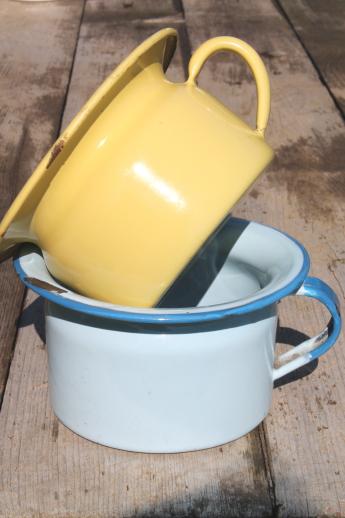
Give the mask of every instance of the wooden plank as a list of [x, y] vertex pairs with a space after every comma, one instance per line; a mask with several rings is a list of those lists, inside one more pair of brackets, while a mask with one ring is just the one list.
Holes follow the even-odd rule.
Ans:
[[[183, 19], [174, 2], [159, 1], [155, 2], [147, 0], [140, 2], [131, 1], [125, 2], [109, 0], [105, 2], [88, 2], [80, 35], [79, 45], [75, 61], [75, 68], [76, 72], [72, 75], [70, 89], [64, 114], [62, 127], [66, 127], [100, 83], [120, 62], [146, 38], [161, 28], [168, 26], [174, 27], [178, 30], [180, 38], [184, 38]], [[183, 58], [180, 52], [176, 52], [167, 74], [170, 79], [177, 81], [184, 81]]]
[[[5, 213], [12, 200], [40, 159], [52, 143], [57, 133], [75, 47], [84, 0], [76, 0], [72, 2], [40, 3], [22, 3], [3, 0], [0, 4], [1, 29], [0, 34], [0, 218]], [[16, 321], [19, 315], [23, 299], [24, 289], [17, 280], [9, 263], [0, 264], [0, 406], [6, 381], [16, 333]]]
[[[272, 88], [272, 112], [267, 138], [276, 150], [276, 160], [234, 211], [237, 215], [277, 226], [293, 235], [305, 244], [312, 257], [312, 273], [326, 280], [338, 292], [344, 309], [345, 252], [342, 240], [345, 218], [345, 190], [344, 163], [341, 151], [345, 142], [345, 134], [342, 120], [327, 90], [320, 82], [315, 70], [287, 23], [270, 1], [216, 2], [185, 0], [184, 4], [188, 31], [193, 48], [209, 37], [225, 33], [245, 39], [261, 53], [268, 67]], [[296, 374], [303, 376], [296, 382], [286, 384], [275, 390], [271, 412], [262, 429], [267, 445], [267, 467], [272, 479], [273, 499], [276, 513], [280, 516], [345, 516], [345, 445], [344, 441], [345, 395], [343, 374], [345, 365], [344, 338], [340, 338], [339, 345], [322, 358], [317, 369], [315, 364]], [[201, 82], [244, 118], [253, 122], [255, 110], [255, 91], [248, 72], [238, 60], [226, 55], [215, 55], [202, 73]], [[290, 299], [281, 303], [281, 340], [297, 345], [304, 333], [311, 336], [320, 330], [327, 320], [325, 313], [318, 304], [301, 300]]]
[[214, 517], [237, 516], [265, 516], [270, 515], [262, 472], [259, 437], [253, 434], [219, 448], [214, 448], [200, 452], [168, 455], [130, 453], [100, 446], [81, 438], [59, 423], [52, 413], [48, 400], [47, 381], [47, 359], [44, 343], [39, 336], [42, 332], [42, 301], [29, 294], [23, 315], [0, 420], [0, 433], [3, 438], [3, 445], [0, 455], [1, 466], [0, 470], [0, 516], [8, 518], [45, 516], [98, 517], [145, 517], [210, 516]]
[[321, 0], [300, 0], [291, 2], [287, 0], [276, 0], [279, 6], [301, 41], [318, 72], [332, 95], [337, 106], [345, 117], [345, 35], [345, 3], [341, 0], [329, 0], [325, 2]]
[[[58, 422], [53, 415], [48, 402], [46, 356], [42, 338], [42, 304], [29, 293], [21, 322], [16, 348], [0, 418], [0, 437], [4, 437], [0, 463], [0, 509], [6, 518], [21, 516], [125, 517], [180, 516], [266, 516], [272, 514], [260, 435], [254, 432], [233, 443], [201, 452], [169, 455], [146, 455], [115, 450], [93, 444], [75, 435]], [[126, 20], [112, 12], [123, 2], [87, 1], [66, 109], [64, 123], [71, 118], [80, 105], [102, 79], [137, 43], [157, 29], [172, 23], [170, 13], [168, 23], [166, 12], [155, 11], [155, 18], [145, 19], [145, 10], [140, 2], [140, 15], [133, 9], [132, 18], [126, 13]], [[178, 52], [171, 76], [182, 79], [183, 75], [181, 56]], [[176, 26], [185, 37], [178, 12], [174, 17]], [[152, 8], [155, 3], [145, 2]]]

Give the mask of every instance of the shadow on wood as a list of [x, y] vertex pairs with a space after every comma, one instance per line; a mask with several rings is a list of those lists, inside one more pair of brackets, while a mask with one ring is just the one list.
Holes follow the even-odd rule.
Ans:
[[44, 300], [42, 297], [38, 297], [30, 304], [24, 309], [18, 322], [18, 327], [21, 328], [29, 326], [34, 325], [36, 331], [41, 340], [45, 345], [45, 328], [44, 305]]
[[186, 497], [168, 501], [158, 502], [149, 507], [142, 509], [135, 509], [134, 513], [122, 515], [126, 518], [192, 518], [204, 517], [223, 518], [227, 518], [239, 516], [253, 516], [253, 509], [256, 517], [265, 516], [275, 516], [274, 511], [269, 513], [267, 507], [263, 503], [263, 495], [260, 490], [252, 492], [246, 492], [242, 487], [232, 484], [230, 480], [221, 480], [219, 486], [212, 489], [204, 490], [201, 489], [199, 493], [192, 493], [191, 495], [186, 487]]

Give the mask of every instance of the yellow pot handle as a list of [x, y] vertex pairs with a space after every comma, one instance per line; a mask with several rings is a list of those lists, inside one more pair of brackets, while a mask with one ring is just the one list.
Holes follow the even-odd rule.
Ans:
[[186, 84], [195, 84], [195, 81], [203, 65], [208, 58], [217, 52], [226, 50], [235, 52], [245, 59], [252, 71], [256, 82], [258, 100], [256, 124], [256, 131], [263, 136], [268, 122], [270, 107], [270, 88], [268, 75], [264, 64], [258, 53], [249, 45], [243, 41], [233, 37], [221, 36], [209, 40], [204, 43], [195, 51], [190, 60], [189, 65], [189, 77]]

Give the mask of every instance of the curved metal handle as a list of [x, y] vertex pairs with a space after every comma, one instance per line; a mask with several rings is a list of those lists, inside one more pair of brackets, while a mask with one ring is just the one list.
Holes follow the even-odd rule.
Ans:
[[324, 282], [319, 279], [312, 277], [308, 277], [295, 295], [304, 296], [313, 298], [323, 303], [331, 314], [331, 318], [326, 328], [318, 335], [305, 341], [301, 344], [278, 357], [278, 363], [293, 358], [292, 360], [273, 370], [273, 381], [277, 379], [323, 355], [329, 349], [334, 345], [340, 333], [341, 327], [341, 318], [339, 308], [339, 301], [333, 290]]
[[189, 65], [189, 77], [186, 84], [195, 84], [195, 81], [203, 65], [207, 59], [215, 53], [221, 51], [232, 51], [238, 54], [245, 59], [252, 71], [256, 82], [258, 101], [257, 110], [256, 129], [257, 133], [263, 136], [268, 122], [270, 107], [270, 88], [268, 75], [264, 63], [256, 51], [249, 45], [243, 41], [233, 37], [221, 36], [209, 40], [204, 43], [195, 51], [190, 60]]

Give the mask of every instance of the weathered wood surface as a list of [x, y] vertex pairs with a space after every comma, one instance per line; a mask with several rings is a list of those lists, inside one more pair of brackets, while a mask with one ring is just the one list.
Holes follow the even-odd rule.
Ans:
[[[21, 321], [15, 352], [0, 420], [0, 436], [4, 437], [0, 473], [1, 516], [65, 516], [82, 517], [110, 516], [158, 516], [268, 516], [272, 509], [265, 465], [265, 445], [258, 430], [234, 443], [202, 452], [174, 455], [143, 455], [118, 451], [93, 444], [75, 435], [58, 422], [53, 415], [48, 402], [46, 354], [42, 339], [42, 304], [29, 293]], [[65, 126], [101, 80], [142, 40], [161, 27], [174, 24], [185, 39], [182, 13], [176, 10], [176, 3], [144, 2], [125, 7], [122, 2], [92, 0], [86, 3], [63, 121]], [[178, 52], [171, 67], [170, 76], [176, 80], [184, 79], [183, 65], [187, 59]]]
[[343, 0], [300, 0], [296, 1], [286, 0], [276, 0], [282, 11], [305, 48], [314, 65], [345, 118], [345, 69], [344, 65], [345, 59], [345, 4]]
[[[84, 0], [57, 2], [49, 4], [43, 3], [24, 3], [2, 0], [0, 4], [0, 21], [1, 25], [0, 38], [0, 217], [1, 219], [14, 197], [43, 155], [52, 143], [59, 128], [60, 118], [68, 83]], [[0, 406], [13, 349], [16, 332], [16, 323], [22, 304], [24, 289], [16, 278], [9, 261], [0, 265]]]
[[[272, 112], [267, 138], [276, 151], [277, 156], [273, 164], [238, 207], [236, 214], [274, 225], [290, 233], [304, 243], [312, 258], [312, 273], [326, 280], [337, 292], [344, 308], [345, 255], [343, 236], [345, 220], [345, 186], [343, 149], [345, 144], [345, 135], [343, 122], [326, 88], [322, 85], [314, 68], [289, 26], [271, 2], [215, 2], [184, 0], [188, 34], [193, 48], [210, 36], [227, 33], [244, 39], [254, 45], [265, 59], [270, 74], [272, 89]], [[299, 374], [311, 373], [293, 383], [288, 383], [275, 390], [272, 410], [264, 425], [265, 436], [268, 445], [276, 511], [282, 516], [345, 516], [345, 445], [344, 438], [345, 392], [343, 372], [345, 368], [344, 341], [343, 336], [337, 346], [320, 360], [318, 368], [313, 372], [315, 365]], [[238, 60], [223, 54], [214, 57], [205, 69], [200, 81], [204, 86], [212, 85], [217, 96], [248, 120], [253, 120], [255, 91], [248, 71]], [[282, 303], [280, 310], [282, 330], [281, 340], [297, 344], [304, 334], [312, 335], [321, 330], [327, 320], [324, 312], [318, 304], [303, 300], [289, 300]]]
[[[343, 374], [345, 363], [343, 341], [315, 365], [301, 372], [297, 381], [283, 384], [275, 390], [272, 410], [264, 425], [235, 443], [201, 452], [175, 455], [151, 455], [131, 454], [95, 445], [75, 435], [58, 422], [51, 412], [48, 397], [42, 302], [29, 293], [20, 322], [15, 352], [0, 418], [0, 517], [69, 516], [73, 517], [188, 516], [345, 516], [345, 451], [344, 443], [345, 395]], [[84, 15], [63, 120], [64, 127], [98, 84], [124, 56], [144, 38], [161, 27], [172, 25], [177, 27], [187, 49], [183, 56], [177, 53], [171, 78], [182, 79], [188, 56], [188, 42], [193, 48], [209, 37], [225, 33], [241, 37], [254, 45], [263, 56], [269, 69], [272, 86], [272, 116], [267, 138], [278, 153], [274, 163], [237, 208], [237, 214], [275, 225], [291, 233], [305, 244], [313, 259], [313, 273], [331, 283], [344, 303], [345, 252], [342, 240], [345, 216], [343, 151], [345, 138], [342, 120], [307, 55], [279, 10], [269, 0], [241, 2], [231, 1], [184, 0], [183, 7], [176, 1], [114, 1], [88, 0]], [[212, 57], [201, 74], [200, 83], [249, 121], [254, 121], [255, 91], [249, 72], [240, 60], [226, 53]], [[280, 341], [292, 344], [319, 331], [326, 320], [325, 312], [315, 303], [292, 299], [282, 302]], [[49, 6], [67, 6], [66, 2], [47, 2]], [[14, 99], [15, 108], [21, 113], [19, 100]]]
[[53, 415], [48, 401], [47, 378], [47, 359], [44, 344], [40, 336], [42, 332], [42, 312], [41, 301], [30, 294], [21, 321], [18, 339], [0, 420], [0, 432], [2, 439], [0, 482], [0, 516], [6, 518], [49, 516], [74, 517], [131, 517], [210, 516], [214, 517], [237, 516], [268, 516], [270, 512], [262, 466], [258, 438], [254, 433], [234, 443], [200, 452], [170, 455], [162, 455], [130, 453], [99, 446], [81, 438], [59, 423]]
[[[67, 102], [64, 112], [62, 127], [66, 126], [83, 105], [105, 77], [135, 48], [147, 37], [162, 28], [168, 26], [175, 27], [179, 32], [180, 39], [184, 37], [182, 13], [178, 9], [173, 2], [163, 0], [157, 1], [127, 2], [109, 0], [105, 2], [94, 1], [88, 2], [81, 28], [78, 49], [75, 59], [74, 73], [72, 74]], [[184, 76], [181, 53], [177, 51], [169, 68], [170, 78], [176, 81], [184, 81]]]

